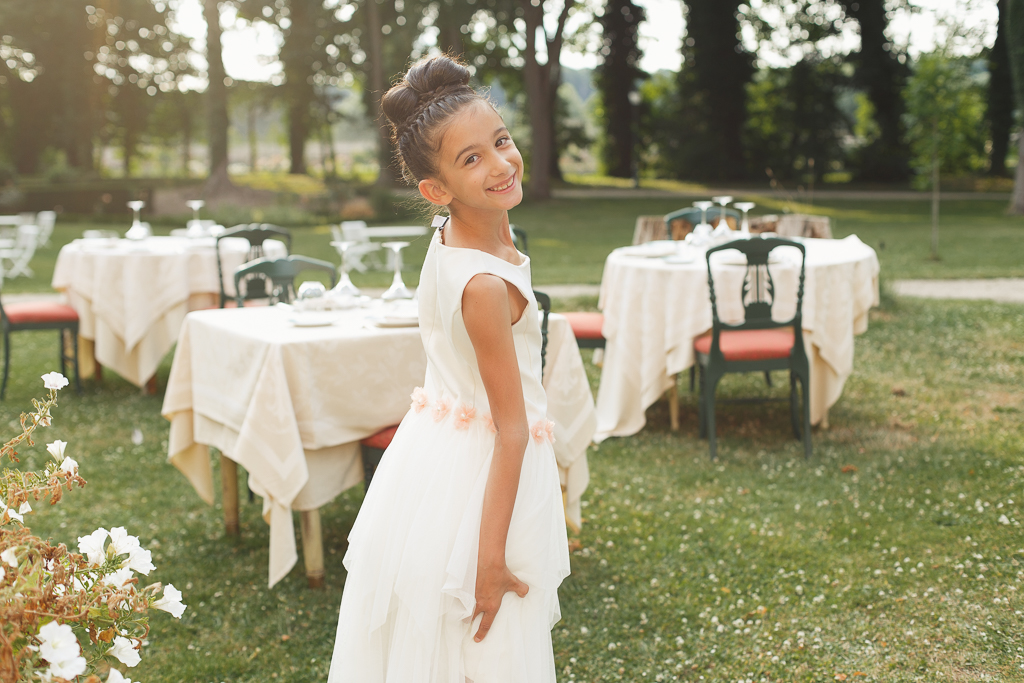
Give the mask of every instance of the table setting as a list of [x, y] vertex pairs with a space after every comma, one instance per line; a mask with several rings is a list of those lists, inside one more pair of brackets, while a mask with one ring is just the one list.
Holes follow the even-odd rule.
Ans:
[[[661, 240], [615, 249], [606, 259], [598, 303], [604, 314], [603, 335], [606, 339], [601, 380], [596, 403], [598, 426], [595, 441], [638, 433], [646, 423], [645, 410], [675, 384], [677, 375], [695, 364], [694, 340], [711, 329], [711, 308], [709, 299], [707, 249], [733, 240], [775, 237], [774, 233], [749, 234], [747, 215], [752, 205], [744, 202], [742, 228], [731, 231], [723, 217], [714, 229], [703, 219], [683, 240]], [[811, 366], [811, 424], [828, 427], [828, 410], [840, 398], [845, 381], [853, 371], [854, 337], [867, 329], [869, 309], [878, 304], [879, 265], [875, 251], [854, 235], [841, 239], [788, 238], [803, 244], [807, 254], [803, 317], [803, 335]], [[747, 262], [739, 251], [727, 250], [712, 254], [711, 265], [715, 280], [720, 314], [727, 323], [743, 320], [741, 290]], [[782, 247], [773, 251], [768, 266], [776, 287], [773, 319], [786, 320], [794, 314], [800, 263], [799, 249]], [[712, 202], [695, 202], [695, 207], [706, 212]], [[730, 197], [716, 198], [723, 208]]]
[[[231, 487], [238, 464], [247, 469], [250, 489], [263, 498], [263, 517], [270, 526], [268, 583], [271, 587], [285, 577], [298, 560], [298, 547], [293, 528], [292, 511], [300, 512], [306, 573], [311, 585], [317, 585], [324, 573], [318, 509], [347, 489], [364, 481], [359, 441], [401, 420], [408, 410], [413, 389], [423, 383], [426, 364], [415, 299], [372, 299], [359, 295], [331, 296], [331, 290], [302, 282], [294, 302], [270, 307], [197, 311], [186, 315], [181, 329], [161, 413], [171, 424], [167, 458], [190, 482], [203, 500], [213, 505], [215, 494], [209, 447], [220, 450], [226, 528], [237, 529], [237, 491]], [[555, 424], [555, 451], [564, 492], [567, 521], [578, 528], [581, 523], [581, 499], [589, 480], [586, 453], [596, 426], [596, 414], [582, 359], [567, 319], [551, 314], [544, 382], [549, 397], [548, 416]]]

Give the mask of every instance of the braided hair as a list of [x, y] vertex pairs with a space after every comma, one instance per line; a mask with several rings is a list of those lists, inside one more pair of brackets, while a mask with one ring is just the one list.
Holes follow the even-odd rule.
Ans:
[[412, 184], [437, 175], [437, 156], [445, 126], [454, 114], [469, 104], [487, 100], [469, 85], [470, 73], [465, 65], [449, 56], [437, 56], [416, 63], [385, 93], [381, 101], [382, 109], [392, 128], [392, 140], [395, 146], [404, 178]]

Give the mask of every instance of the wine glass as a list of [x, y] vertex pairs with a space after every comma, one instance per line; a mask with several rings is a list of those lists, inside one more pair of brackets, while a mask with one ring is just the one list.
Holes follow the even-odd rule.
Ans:
[[339, 270], [340, 279], [334, 288], [330, 292], [332, 296], [343, 297], [357, 297], [361, 295], [361, 292], [350, 279], [348, 265], [346, 259], [346, 253], [349, 248], [358, 242], [351, 240], [337, 240], [330, 242], [331, 246], [335, 247], [339, 254], [341, 259]]
[[733, 201], [733, 196], [718, 196], [712, 198], [713, 202], [717, 203], [721, 205], [720, 218], [719, 223], [717, 227], [728, 226], [726, 212], [726, 206]]
[[140, 200], [127, 201], [127, 205], [133, 212], [133, 222], [131, 227], [127, 232], [125, 238], [138, 240], [151, 236], [151, 232], [148, 226], [140, 221], [140, 212], [146, 203]]
[[733, 206], [743, 212], [742, 213], [741, 233], [749, 236], [750, 232], [749, 230], [748, 211], [756, 206], [756, 204], [752, 202], [737, 202]]
[[698, 209], [702, 211], [701, 217], [701, 221], [700, 225], [708, 225], [709, 228], [711, 226], [707, 224], [706, 214], [707, 216], [707, 210], [714, 205], [714, 201], [697, 201], [693, 202], [693, 206]]
[[186, 205], [193, 210], [193, 220], [198, 223], [200, 219], [200, 211], [205, 205], [205, 201], [200, 199], [198, 200], [190, 200], [186, 201]]
[[414, 299], [414, 293], [404, 285], [401, 274], [402, 266], [401, 250], [407, 246], [409, 246], [409, 242], [394, 241], [381, 243], [383, 247], [391, 250], [393, 255], [394, 269], [395, 270], [392, 285], [382, 294], [382, 299], [386, 301], [405, 299]]

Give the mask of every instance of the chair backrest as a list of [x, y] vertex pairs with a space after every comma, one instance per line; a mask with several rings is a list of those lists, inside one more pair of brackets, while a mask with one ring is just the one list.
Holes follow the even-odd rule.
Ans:
[[548, 343], [548, 330], [549, 318], [551, 310], [551, 302], [550, 298], [547, 294], [537, 290], [533, 290], [534, 295], [542, 311], [542, 319], [541, 323], [542, 343], [541, 351], [542, 371], [541, 376], [543, 381], [544, 372], [546, 364], [546, 351]]
[[40, 230], [36, 225], [28, 224], [21, 224], [18, 228], [15, 246], [18, 249], [34, 251], [39, 241]]
[[367, 222], [360, 220], [354, 221], [343, 221], [339, 227], [340, 234], [335, 235], [337, 241], [349, 241], [364, 242], [369, 241], [367, 230]]
[[[291, 253], [292, 241], [291, 233], [286, 229], [268, 224], [258, 224], [254, 223], [238, 225], [219, 234], [215, 240], [215, 247], [220, 293], [220, 308], [224, 307], [228, 299], [224, 287], [224, 275], [220, 247], [221, 240], [230, 237], [242, 238], [249, 242], [250, 247], [245, 262], [249, 262], [264, 257], [264, 242], [269, 239], [274, 239], [285, 242], [287, 255]], [[264, 295], [256, 298], [266, 298]], [[236, 284], [236, 295], [238, 290]]]
[[778, 218], [774, 231], [781, 237], [801, 237], [831, 239], [832, 235], [830, 218], [825, 216], [802, 214], [785, 214]]
[[668, 238], [667, 233], [667, 226], [664, 217], [660, 215], [654, 216], [646, 215], [642, 215], [637, 217], [635, 225], [632, 244], [635, 245], [643, 244], [651, 241], [664, 240]]
[[[269, 297], [272, 303], [280, 302], [289, 303], [294, 299], [295, 293], [294, 280], [300, 272], [314, 270], [326, 272], [330, 275], [331, 287], [336, 284], [336, 268], [332, 263], [299, 255], [291, 255], [278, 259], [272, 259], [263, 257], [242, 265], [235, 272], [234, 279], [237, 305], [241, 308], [246, 300], [268, 298], [265, 284], [270, 283]], [[264, 289], [252, 292], [251, 285], [255, 282], [260, 282]], [[246, 286], [242, 287], [244, 281]]]
[[[793, 326], [798, 334], [801, 327], [806, 258], [804, 245], [794, 241], [777, 238], [752, 238], [735, 240], [707, 250], [708, 281], [713, 320], [713, 334], [717, 337], [721, 329], [764, 329]], [[744, 322], [739, 324], [724, 324], [719, 319], [713, 271], [711, 266], [713, 254], [725, 250], [737, 250], [744, 254], [747, 263], [741, 293], [745, 316]], [[775, 296], [774, 280], [768, 267], [770, 252], [781, 246], [796, 247], [802, 253], [795, 313], [793, 319], [781, 322], [774, 321], [771, 314]]]
[[55, 226], [56, 218], [56, 211], [41, 211], [36, 215], [35, 224], [40, 229], [39, 238], [40, 245], [48, 245]]

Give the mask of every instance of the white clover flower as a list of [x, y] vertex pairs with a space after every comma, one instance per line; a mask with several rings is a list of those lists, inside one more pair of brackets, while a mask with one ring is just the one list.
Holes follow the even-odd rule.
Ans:
[[172, 584], [168, 584], [164, 588], [163, 596], [152, 604], [152, 607], [161, 610], [166, 611], [179, 620], [187, 607], [181, 602], [182, 594]]
[[0, 560], [7, 564], [13, 568], [18, 568], [18, 561], [16, 556], [15, 549], [11, 547], [0, 553]]
[[78, 543], [79, 552], [87, 556], [89, 562], [93, 565], [102, 565], [106, 558], [105, 547], [108, 534], [107, 529], [101, 528], [87, 536], [79, 537]]
[[49, 390], [59, 390], [68, 385], [69, 384], [69, 380], [61, 374], [57, 372], [50, 372], [40, 377], [44, 382], [45, 388]]
[[105, 576], [102, 580], [103, 583], [113, 586], [120, 589], [124, 584], [133, 578], [133, 573], [130, 567], [123, 567]]
[[106, 683], [139, 683], [138, 681], [134, 682], [129, 678], [124, 677], [119, 670], [111, 667]]
[[[40, 628], [38, 635], [40, 641], [39, 650], [40, 656], [50, 664], [50, 673], [60, 677], [71, 679], [85, 671], [85, 660], [80, 656], [81, 650], [79, 643], [71, 627], [66, 624], [59, 624], [55, 621], [51, 621]], [[72, 670], [78, 666], [78, 660], [81, 660], [82, 669], [70, 675], [65, 675], [64, 670]]]
[[138, 651], [134, 648], [134, 644], [132, 640], [121, 636], [116, 636], [113, 641], [113, 645], [107, 654], [115, 657], [122, 663], [129, 667], [134, 667], [141, 661], [141, 657]]
[[59, 467], [59, 471], [73, 475], [77, 474], [78, 470], [78, 462], [69, 456], [64, 458]]
[[67, 442], [60, 440], [56, 440], [47, 445], [47, 450], [55, 460], [59, 462], [64, 458], [64, 454], [67, 444]]

